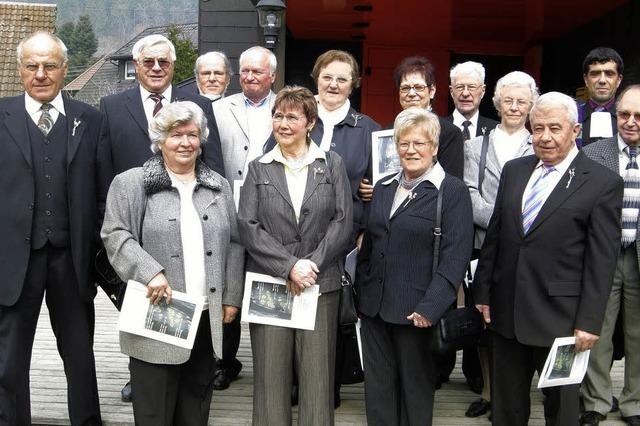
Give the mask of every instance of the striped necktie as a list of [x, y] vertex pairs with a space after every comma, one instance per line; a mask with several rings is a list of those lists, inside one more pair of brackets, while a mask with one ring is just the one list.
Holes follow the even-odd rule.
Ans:
[[623, 206], [622, 211], [622, 228], [621, 241], [622, 247], [626, 248], [635, 242], [636, 238], [638, 219], [638, 215], [640, 207], [640, 171], [636, 159], [638, 152], [638, 146], [629, 146], [624, 149], [629, 156], [629, 161], [626, 167], [626, 171], [623, 177], [624, 181]]
[[531, 187], [524, 204], [522, 215], [524, 233], [527, 234], [530, 228], [538, 214], [545, 200], [546, 190], [548, 184], [548, 180], [547, 178], [551, 172], [555, 170], [555, 167], [551, 166], [542, 165], [542, 171], [540, 175]]
[[152, 113], [154, 117], [155, 117], [162, 108], [163, 107], [162, 103], [163, 95], [156, 93], [151, 93], [148, 98], [152, 99], [155, 103], [155, 105]]
[[51, 130], [54, 124], [53, 119], [49, 112], [52, 107], [52, 105], [48, 103], [43, 103], [41, 107], [42, 112], [38, 121], [37, 126], [42, 132], [46, 137]]

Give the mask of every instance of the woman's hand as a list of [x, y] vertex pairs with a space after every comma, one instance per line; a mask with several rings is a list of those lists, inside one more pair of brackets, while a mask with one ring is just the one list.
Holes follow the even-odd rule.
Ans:
[[222, 305], [223, 310], [222, 311], [222, 320], [224, 324], [227, 324], [233, 322], [236, 317], [238, 312], [238, 308], [234, 306], [228, 305]]
[[420, 328], [426, 328], [431, 326], [432, 324], [429, 320], [419, 314], [415, 312], [408, 316], [407, 315], [407, 319], [413, 322], [413, 325]]
[[166, 303], [170, 303], [172, 296], [172, 290], [162, 271], [155, 276], [151, 279], [147, 285], [147, 298], [150, 298], [150, 303], [157, 305], [161, 301], [163, 297], [166, 297]]
[[310, 287], [316, 283], [317, 275], [320, 272], [316, 264], [312, 261], [308, 259], [299, 259], [289, 273], [289, 280], [287, 280], [287, 287], [296, 295], [297, 295], [306, 288]]

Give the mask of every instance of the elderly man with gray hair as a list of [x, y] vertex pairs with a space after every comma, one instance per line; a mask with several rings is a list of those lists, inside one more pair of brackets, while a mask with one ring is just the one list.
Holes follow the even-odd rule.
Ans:
[[[534, 154], [509, 161], [503, 166], [493, 212], [482, 248], [473, 286], [474, 300], [491, 333], [491, 350], [492, 420], [494, 425], [526, 426], [529, 418], [531, 381], [535, 371], [541, 371], [555, 338], [575, 337], [575, 352], [581, 352], [592, 348], [600, 333], [620, 245], [620, 219], [624, 181], [617, 174], [590, 159], [577, 148], [575, 141], [580, 131], [576, 105], [572, 98], [557, 92], [550, 92], [539, 97], [529, 114], [533, 136]], [[544, 404], [547, 425], [576, 425], [579, 413], [579, 384], [548, 387]]]
[[223, 98], [231, 80], [233, 72], [230, 62], [225, 53], [218, 51], [212, 51], [199, 56], [196, 61], [194, 67], [194, 73], [199, 94], [208, 98], [213, 102]]
[[455, 106], [454, 112], [446, 118], [458, 127], [463, 134], [463, 140], [468, 140], [474, 137], [486, 134], [494, 128], [499, 123], [494, 120], [479, 115], [479, 107], [486, 90], [485, 82], [485, 70], [482, 64], [472, 61], [468, 61], [455, 65], [450, 72], [450, 94]]

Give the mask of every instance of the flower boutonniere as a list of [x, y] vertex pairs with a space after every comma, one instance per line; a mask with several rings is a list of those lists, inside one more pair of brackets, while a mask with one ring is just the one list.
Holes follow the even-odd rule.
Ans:
[[314, 180], [316, 179], [316, 175], [319, 174], [324, 175], [324, 168], [320, 167], [314, 167], [314, 171], [313, 169], [314, 175]]

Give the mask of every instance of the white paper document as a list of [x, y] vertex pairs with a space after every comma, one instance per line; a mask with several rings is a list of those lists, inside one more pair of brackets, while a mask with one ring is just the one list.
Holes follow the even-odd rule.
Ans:
[[593, 112], [590, 117], [590, 137], [594, 137], [607, 138], [613, 136], [612, 121], [611, 114], [608, 112]]
[[147, 286], [129, 279], [118, 322], [118, 330], [146, 337], [188, 349], [192, 349], [197, 332], [203, 308], [203, 296], [193, 296], [173, 290], [172, 295], [172, 301], [168, 304], [163, 301], [154, 306], [147, 297]]
[[578, 353], [575, 350], [575, 337], [570, 337], [556, 338], [546, 360], [544, 367], [539, 379], [538, 388], [575, 384], [581, 383], [586, 372], [588, 365], [590, 350], [585, 351]]
[[319, 285], [314, 285], [305, 289], [300, 295], [295, 296], [287, 289], [285, 280], [267, 275], [248, 272], [246, 273], [242, 311], [242, 322], [266, 324], [299, 329], [314, 330], [319, 292]]

